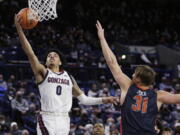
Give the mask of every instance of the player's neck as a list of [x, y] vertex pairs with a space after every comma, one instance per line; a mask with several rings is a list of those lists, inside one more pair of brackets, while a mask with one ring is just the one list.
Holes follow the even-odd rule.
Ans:
[[136, 84], [137, 87], [143, 90], [147, 90], [151, 87], [150, 86], [146, 86], [138, 84]]
[[59, 73], [60, 71], [59, 67], [49, 67], [49, 68], [52, 72]]

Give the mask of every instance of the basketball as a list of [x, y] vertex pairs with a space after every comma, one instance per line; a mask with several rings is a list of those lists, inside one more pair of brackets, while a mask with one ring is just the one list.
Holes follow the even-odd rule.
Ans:
[[18, 14], [18, 15], [20, 18], [21, 19], [20, 24], [23, 29], [31, 29], [35, 27], [38, 23], [38, 15], [34, 12], [28, 8], [24, 8], [20, 10]]

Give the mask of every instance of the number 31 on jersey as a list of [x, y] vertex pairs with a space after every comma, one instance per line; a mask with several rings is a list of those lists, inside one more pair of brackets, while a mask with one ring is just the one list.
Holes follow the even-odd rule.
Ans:
[[131, 106], [133, 107], [131, 107], [133, 111], [137, 112], [141, 111], [142, 113], [146, 113], [147, 111], [148, 101], [148, 97], [143, 97], [139, 95], [137, 95], [133, 98], [136, 100], [136, 103]]

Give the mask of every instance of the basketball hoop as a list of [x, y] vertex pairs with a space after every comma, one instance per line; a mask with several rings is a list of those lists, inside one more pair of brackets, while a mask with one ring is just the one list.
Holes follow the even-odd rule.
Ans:
[[56, 8], [57, 0], [28, 0], [29, 8], [33, 11], [38, 14], [38, 21], [40, 21], [40, 22], [44, 20], [46, 21], [50, 19], [54, 19], [57, 18]]

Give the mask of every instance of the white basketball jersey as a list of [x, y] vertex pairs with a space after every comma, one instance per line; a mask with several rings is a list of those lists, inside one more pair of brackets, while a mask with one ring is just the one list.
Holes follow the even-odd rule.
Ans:
[[44, 81], [38, 85], [41, 98], [40, 100], [41, 104], [41, 110], [44, 111], [48, 112], [52, 112], [59, 113], [57, 112], [67, 113], [69, 112], [72, 106], [72, 89], [73, 85], [70, 77], [66, 71], [62, 71], [61, 73], [55, 73], [48, 69]]

